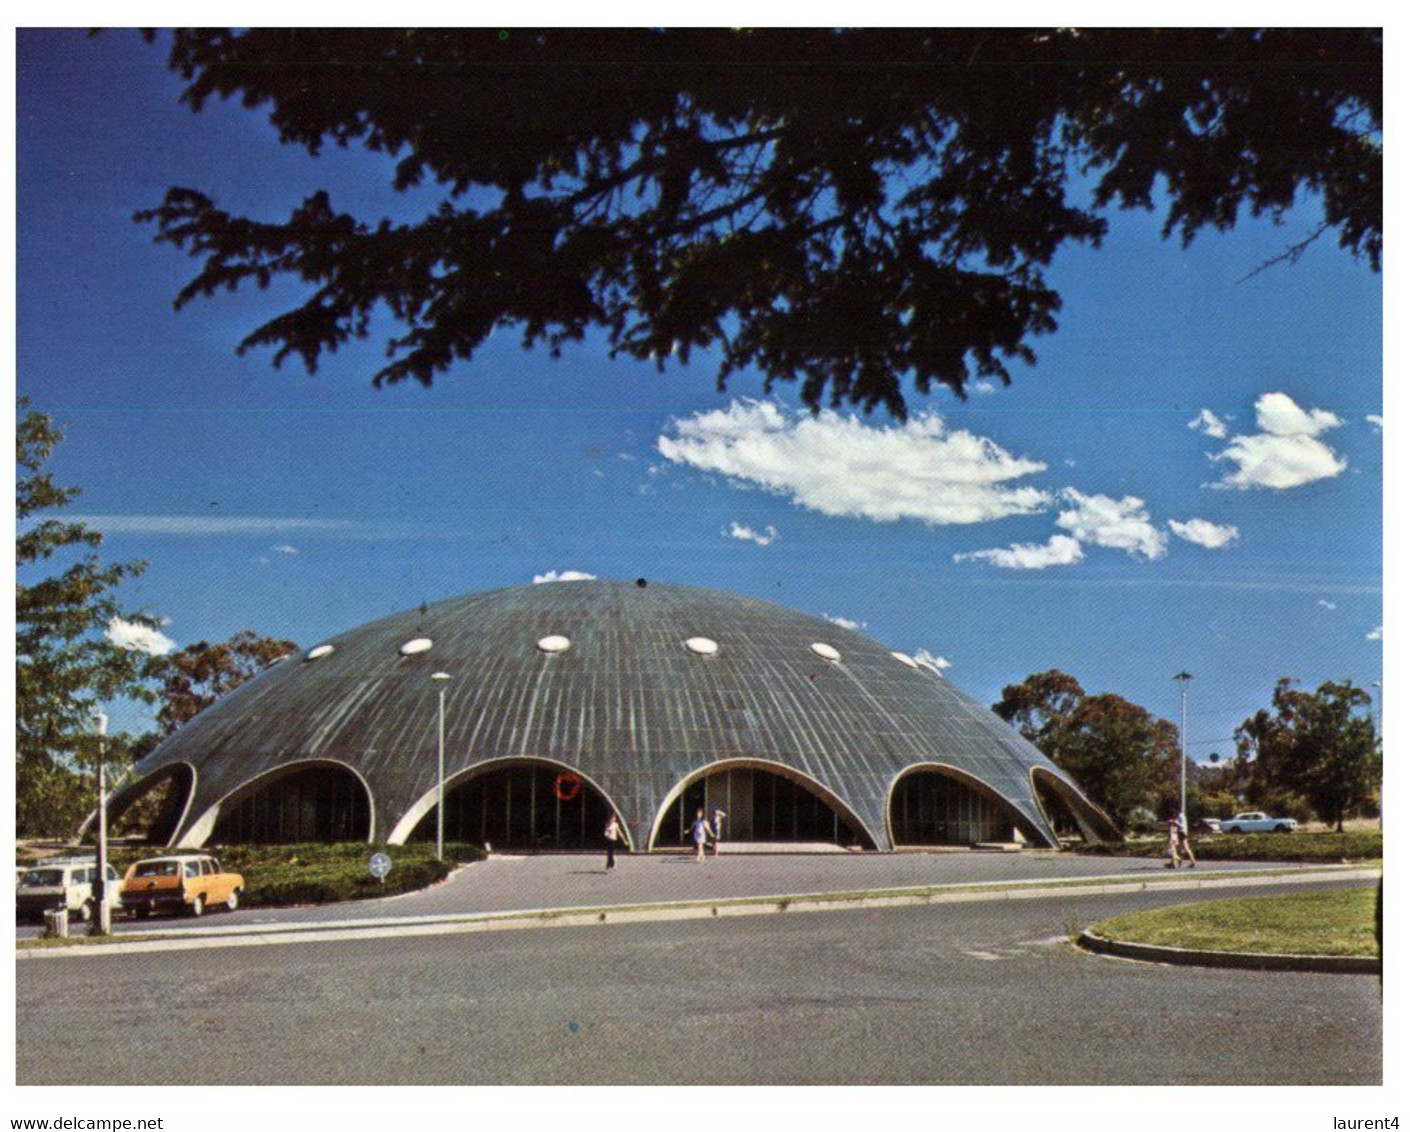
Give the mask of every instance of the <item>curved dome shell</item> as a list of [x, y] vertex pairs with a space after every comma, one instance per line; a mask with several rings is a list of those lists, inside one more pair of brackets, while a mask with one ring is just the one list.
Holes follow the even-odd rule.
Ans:
[[[1035, 798], [1036, 778], [1058, 792], [1083, 823], [1104, 831], [1110, 826], [1065, 774], [998, 717], [932, 671], [904, 664], [883, 645], [817, 617], [721, 591], [655, 583], [576, 581], [516, 587], [468, 595], [391, 616], [328, 639], [333, 650], [312, 663], [298, 658], [273, 666], [196, 717], [158, 747], [139, 767], [144, 782], [173, 765], [194, 769], [194, 792], [177, 821], [173, 842], [198, 845], [212, 832], [220, 804], [290, 765], [340, 765], [357, 773], [369, 796], [373, 840], [404, 839], [437, 788], [437, 694], [446, 691], [446, 779], [495, 760], [532, 758], [557, 761], [596, 785], [619, 810], [635, 848], [648, 847], [659, 816], [687, 780], [715, 764], [736, 760], [789, 770], [827, 791], [877, 848], [893, 845], [887, 810], [893, 785], [908, 768], [942, 768], [1011, 804], [1028, 836], [1053, 843], [1053, 834]], [[703, 655], [684, 646], [695, 637], [716, 642], [717, 651]], [[546, 653], [539, 644], [547, 637], [567, 638], [572, 647]], [[405, 643], [428, 641], [430, 645], [408, 652]]]

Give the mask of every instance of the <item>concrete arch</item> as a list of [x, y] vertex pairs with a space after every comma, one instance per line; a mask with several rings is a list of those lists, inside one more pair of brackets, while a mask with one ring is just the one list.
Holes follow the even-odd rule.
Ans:
[[[178, 773], [189, 774], [189, 786], [170, 834], [162, 845], [169, 847], [185, 824], [196, 795], [198, 775], [195, 765], [183, 760], [164, 765], [134, 781], [126, 784], [110, 795], [108, 801], [108, 823], [110, 828], [129, 809], [147, 793]], [[80, 840], [93, 828], [98, 816], [96, 809], [89, 813], [76, 832], [76, 838]]]
[[1035, 766], [1030, 769], [1030, 784], [1035, 804], [1051, 829], [1052, 823], [1044, 808], [1038, 788], [1040, 781], [1058, 794], [1067, 805], [1083, 834], [1089, 840], [1119, 840], [1121, 835], [1115, 826], [1098, 807], [1070, 782], [1046, 767]]
[[897, 848], [893, 819], [893, 806], [896, 789], [904, 778], [913, 773], [930, 772], [946, 776], [998, 804], [1012, 815], [1015, 824], [1033, 835], [1035, 840], [1051, 847], [1057, 847], [1057, 839], [1045, 825], [1040, 825], [1024, 813], [1008, 798], [977, 776], [951, 764], [939, 762], [920, 762], [909, 765], [894, 776], [886, 792], [885, 811], [888, 843], [893, 850]]
[[858, 833], [870, 843], [867, 847], [875, 851], [878, 847], [874, 835], [868, 826], [842, 798], [807, 774], [791, 766], [760, 758], [741, 757], [721, 760], [696, 769], [675, 784], [660, 805], [653, 820], [647, 847], [649, 851], [656, 847], [662, 825], [672, 806], [691, 785], [712, 774], [733, 769], [750, 769], [761, 770], [776, 774], [812, 793], [848, 822]]
[[377, 825], [376, 799], [366, 779], [356, 768], [341, 760], [325, 758], [299, 760], [278, 766], [255, 775], [227, 793], [207, 808], [187, 830], [177, 843], [179, 848], [200, 848], [213, 833], [224, 808], [241, 801], [261, 788], [289, 775], [305, 770], [323, 768], [348, 772], [362, 787], [367, 798], [369, 820], [366, 841], [373, 844]]
[[[619, 805], [597, 781], [576, 767], [558, 760], [540, 756], [507, 756], [486, 760], [464, 768], [447, 777], [443, 786], [447, 796], [456, 787], [479, 775], [503, 768], [543, 766], [574, 774], [599, 794], [617, 817], [619, 827], [626, 838], [628, 852], [636, 849], [630, 830]], [[387, 839], [387, 845], [403, 845], [426, 815], [433, 811], [437, 801], [438, 789], [433, 787], [414, 802], [397, 822]]]

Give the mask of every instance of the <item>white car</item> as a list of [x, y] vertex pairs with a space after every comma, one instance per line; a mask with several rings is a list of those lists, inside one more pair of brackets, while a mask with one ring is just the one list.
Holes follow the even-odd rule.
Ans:
[[1284, 817], [1271, 817], [1262, 811], [1251, 811], [1238, 814], [1232, 818], [1221, 822], [1222, 832], [1229, 834], [1268, 832], [1294, 832], [1299, 825], [1295, 819]]
[[[25, 919], [40, 919], [47, 910], [64, 907], [85, 922], [92, 918], [95, 908], [92, 883], [97, 873], [97, 865], [92, 857], [43, 861], [28, 869], [20, 879], [17, 889], [17, 917]], [[111, 910], [120, 907], [121, 878], [110, 864], [107, 871], [108, 879], [104, 899]]]

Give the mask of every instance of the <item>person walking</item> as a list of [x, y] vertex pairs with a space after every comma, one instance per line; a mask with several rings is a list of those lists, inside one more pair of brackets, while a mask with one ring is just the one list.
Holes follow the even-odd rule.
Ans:
[[698, 808], [696, 815], [691, 827], [691, 834], [695, 849], [695, 861], [702, 864], [705, 860], [705, 847], [707, 839], [712, 833], [709, 822], [706, 820], [703, 808]]
[[727, 817], [727, 813], [723, 809], [716, 808], [713, 813], [713, 832], [714, 836], [713, 855], [718, 857], [720, 853], [720, 847], [722, 839], [724, 821]]
[[609, 819], [604, 831], [604, 837], [606, 848], [606, 870], [612, 870], [616, 868], [615, 853], [618, 842], [622, 840], [622, 832], [617, 818], [614, 813]]
[[1187, 819], [1185, 813], [1181, 812], [1177, 815], [1176, 828], [1176, 839], [1177, 843], [1175, 861], [1178, 868], [1182, 854], [1191, 868], [1196, 867], [1196, 860], [1191, 847]]
[[1177, 868], [1179, 864], [1179, 817], [1177, 812], [1172, 809], [1168, 822], [1167, 860], [1165, 868]]

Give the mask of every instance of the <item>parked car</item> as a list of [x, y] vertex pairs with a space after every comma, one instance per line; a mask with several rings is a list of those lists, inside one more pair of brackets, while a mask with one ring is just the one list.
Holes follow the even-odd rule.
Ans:
[[121, 889], [121, 904], [139, 918], [156, 911], [186, 912], [194, 916], [201, 916], [207, 908], [222, 905], [232, 911], [237, 908], [245, 887], [244, 878], [239, 874], [225, 871], [216, 858], [202, 854], [177, 854], [140, 860], [129, 867]]
[[1294, 832], [1299, 825], [1295, 819], [1284, 817], [1271, 817], [1262, 811], [1252, 811], [1238, 814], [1233, 818], [1221, 822], [1222, 832], [1231, 834], [1265, 832]]
[[[17, 917], [38, 920], [46, 911], [63, 907], [85, 922], [91, 920], [96, 910], [93, 882], [97, 875], [97, 865], [92, 857], [47, 860], [25, 870], [17, 885]], [[103, 900], [111, 910], [118, 907], [121, 880], [112, 865], [107, 866], [108, 883]]]

